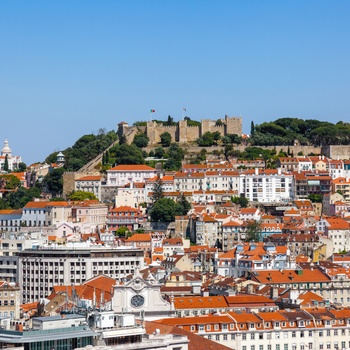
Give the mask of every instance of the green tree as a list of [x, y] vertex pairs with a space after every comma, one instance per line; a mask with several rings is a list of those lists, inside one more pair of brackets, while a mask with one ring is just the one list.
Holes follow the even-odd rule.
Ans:
[[163, 188], [163, 184], [162, 180], [160, 176], [158, 176], [153, 186], [152, 191], [152, 195], [151, 199], [153, 203], [154, 203], [160, 199], [164, 197]]
[[231, 201], [235, 204], [241, 205], [239, 206], [242, 208], [246, 208], [248, 205], [249, 201], [246, 197], [242, 196], [235, 196], [237, 197], [232, 197]]
[[251, 121], [251, 126], [250, 135], [253, 136], [255, 131], [254, 121]]
[[161, 143], [163, 147], [169, 147], [171, 143], [172, 139], [172, 137], [170, 133], [169, 132], [165, 132], [160, 135]]
[[226, 135], [227, 136], [223, 136], [221, 139], [221, 140], [224, 145], [228, 145], [232, 142], [231, 141], [230, 137]]
[[121, 144], [123, 145], [119, 146], [115, 153], [116, 160], [117, 164], [144, 164], [144, 158], [142, 154], [142, 151], [134, 144], [129, 145], [127, 144]]
[[210, 132], [206, 132], [198, 139], [197, 140], [197, 144], [201, 147], [209, 147], [213, 145], [214, 143], [214, 138], [212, 133]]
[[217, 119], [215, 125], [218, 126], [222, 126], [223, 124], [222, 120], [221, 119]]
[[158, 147], [156, 148], [155, 148], [154, 152], [154, 156], [159, 159], [163, 158], [165, 153], [165, 151], [163, 147]]
[[65, 170], [63, 167], [61, 168], [57, 168], [48, 173], [44, 178], [43, 183], [43, 188], [45, 188], [51, 193], [55, 196], [59, 195], [62, 193], [63, 187], [63, 174]]
[[7, 175], [1, 175], [0, 178], [0, 188], [7, 189], [16, 189], [20, 187], [21, 185], [21, 183], [19, 179], [15, 176], [10, 174], [5, 174]]
[[168, 158], [164, 165], [164, 168], [168, 170], [178, 170], [181, 168], [182, 164], [182, 160], [183, 160], [185, 155], [185, 151], [176, 143], [171, 143], [168, 152]]
[[216, 146], [218, 142], [221, 138], [221, 135], [219, 131], [216, 131], [212, 133], [213, 141], [215, 145], [216, 143]]
[[253, 220], [248, 223], [245, 239], [246, 242], [253, 242], [251, 241], [257, 242], [261, 242], [262, 240], [261, 223], [258, 221]]
[[27, 168], [26, 164], [24, 162], [20, 162], [18, 165], [17, 169], [14, 169], [15, 172], [25, 172]]
[[140, 133], [135, 135], [133, 142], [137, 147], [142, 148], [147, 147], [149, 140], [148, 136], [143, 133]]
[[236, 134], [230, 134], [226, 135], [230, 138], [230, 142], [234, 144], [241, 144], [242, 142], [242, 137]]
[[155, 202], [153, 206], [150, 210], [149, 213], [152, 221], [157, 222], [169, 222], [174, 221], [177, 210], [177, 206], [175, 202], [171, 199], [169, 198], [161, 198], [156, 202]]
[[17, 191], [9, 193], [10, 194], [6, 197], [5, 204], [6, 208], [16, 209], [23, 208], [28, 202], [32, 201], [36, 198], [40, 198], [41, 193], [40, 189], [36, 187], [32, 187], [28, 189], [26, 189], [23, 187], [18, 187]]
[[79, 190], [80, 191], [74, 191], [68, 195], [68, 199], [73, 200], [71, 201], [76, 201], [93, 200], [97, 200], [97, 199], [96, 195], [90, 192], [87, 192]]
[[8, 156], [6, 153], [5, 157], [4, 166], [3, 170], [6, 172], [10, 171], [9, 170], [9, 167]]
[[119, 139], [119, 145], [127, 144], [127, 140], [125, 135], [122, 135]]
[[312, 194], [308, 195], [308, 198], [311, 202], [316, 203], [322, 203], [323, 197], [321, 194]]
[[129, 229], [127, 228], [128, 227], [123, 226], [119, 227], [115, 232], [115, 235], [119, 237], [128, 237], [128, 233], [130, 233]]
[[176, 210], [176, 215], [180, 216], [185, 215], [187, 215], [188, 211], [191, 209], [191, 205], [187, 200], [184, 195], [185, 194], [181, 194], [181, 195], [177, 203]]
[[167, 123], [165, 123], [169, 126], [172, 126], [174, 124], [173, 117], [172, 118], [169, 114], [168, 116]]

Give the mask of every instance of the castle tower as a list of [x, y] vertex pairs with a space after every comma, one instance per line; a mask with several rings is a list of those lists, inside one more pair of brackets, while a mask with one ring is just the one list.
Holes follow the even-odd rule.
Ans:
[[179, 123], [179, 128], [178, 133], [179, 143], [186, 143], [187, 141], [187, 120], [180, 120]]
[[242, 135], [242, 118], [240, 117], [230, 117], [226, 115], [225, 114], [226, 133], [227, 134], [236, 134], [240, 136]]

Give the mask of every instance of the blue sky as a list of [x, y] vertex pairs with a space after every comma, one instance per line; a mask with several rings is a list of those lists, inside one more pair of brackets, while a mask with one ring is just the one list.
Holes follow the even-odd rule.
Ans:
[[244, 131], [248, 133], [252, 119], [256, 124], [282, 117], [313, 118], [335, 122], [340, 120], [350, 121], [349, 87], [350, 77], [350, 1], [224, 1], [187, 0], [93, 1], [84, 0], [60, 1], [29, 1], [1, 0], [0, 6], [0, 148], [6, 137], [15, 155], [21, 155], [26, 164], [44, 160], [49, 153], [69, 147], [81, 136], [96, 132], [101, 128], [114, 131], [120, 121], [148, 120], [150, 108], [157, 110], [153, 117], [161, 119], [170, 115], [176, 120], [181, 119], [181, 108], [186, 107], [188, 116], [196, 120], [207, 118], [217, 119], [225, 115], [242, 116]]

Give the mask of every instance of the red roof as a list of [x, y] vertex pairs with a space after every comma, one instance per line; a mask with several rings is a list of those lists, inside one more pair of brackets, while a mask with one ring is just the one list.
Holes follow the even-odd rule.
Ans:
[[142, 165], [119, 165], [108, 170], [106, 171], [155, 171], [157, 170], [149, 166], [140, 164]]

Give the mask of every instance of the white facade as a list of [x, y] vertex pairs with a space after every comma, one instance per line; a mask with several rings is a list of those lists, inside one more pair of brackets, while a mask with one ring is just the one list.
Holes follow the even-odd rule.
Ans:
[[86, 176], [75, 180], [75, 191], [81, 191], [93, 193], [100, 202], [101, 200], [101, 181], [102, 177], [100, 176]]
[[145, 188], [137, 186], [138, 187], [133, 187], [133, 185], [131, 182], [130, 187], [119, 187], [117, 190], [117, 194], [115, 197], [115, 203], [116, 207], [121, 206], [129, 206], [133, 208], [139, 208], [141, 203], [145, 203], [147, 200]]
[[157, 170], [148, 166], [144, 165], [120, 165], [107, 170], [107, 177], [106, 186], [123, 186], [131, 182], [145, 182], [145, 180], [153, 177], [157, 175]]
[[9, 140], [5, 139], [4, 144], [4, 146], [1, 151], [0, 162], [0, 169], [4, 171], [5, 161], [6, 163], [6, 158], [7, 156], [8, 168], [11, 171], [17, 169], [19, 165], [22, 161], [22, 158], [19, 156], [14, 156], [12, 155], [12, 151], [9, 147], [8, 141]]
[[95, 276], [102, 274], [119, 280], [125, 276], [134, 272], [136, 268], [142, 269], [144, 265], [143, 253], [140, 249], [114, 248], [90, 248], [78, 247], [74, 249], [62, 245], [60, 248], [53, 248], [29, 250], [19, 252], [19, 280], [24, 282], [21, 283], [22, 291], [22, 303], [27, 303], [39, 300], [50, 294], [53, 286], [58, 285], [78, 285]]
[[240, 175], [240, 193], [242, 194], [251, 201], [255, 201], [263, 203], [274, 202], [287, 202], [293, 199], [293, 185], [294, 183], [292, 174], [285, 174], [281, 172], [281, 169], [275, 170], [270, 170], [268, 169], [263, 171], [256, 168], [254, 174], [246, 173]]
[[217, 243], [220, 226], [221, 223], [217, 221], [212, 219], [208, 220], [206, 220], [206, 216], [205, 216], [197, 221], [196, 222], [195, 230], [196, 234], [196, 244], [199, 245], [207, 245], [210, 247], [214, 247]]

